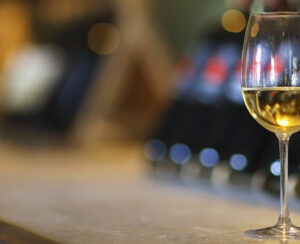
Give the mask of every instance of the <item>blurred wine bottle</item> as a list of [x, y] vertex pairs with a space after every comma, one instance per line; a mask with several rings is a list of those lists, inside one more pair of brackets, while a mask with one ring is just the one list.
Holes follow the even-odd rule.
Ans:
[[[245, 1], [238, 7], [232, 8], [228, 0], [229, 9], [223, 13], [220, 24], [206, 38], [200, 37], [200, 41], [191, 46], [179, 63], [175, 80], [178, 85], [178, 91], [170, 108], [157, 130], [153, 133], [152, 137], [164, 144], [164, 158], [176, 164], [185, 165], [191, 161], [194, 165], [195, 159], [199, 163], [202, 177], [213, 177], [213, 181], [220, 179], [223, 183], [252, 186], [274, 193], [279, 192], [279, 180], [280, 168], [278, 148], [278, 143], [275, 135], [261, 126], [251, 117], [244, 104], [241, 92], [240, 80], [241, 62], [240, 56], [243, 40], [243, 31], [246, 25], [247, 13], [250, 8], [252, 12], [265, 11], [283, 11], [300, 9], [295, 1], [258, 1]], [[300, 144], [300, 136], [294, 135], [291, 142], [289, 173], [294, 174], [299, 173], [298, 163], [300, 159], [297, 149]], [[281, 73], [281, 62], [285, 62], [277, 57], [276, 62], [276, 72]], [[263, 60], [263, 68], [269, 70], [270, 60]], [[181, 160], [174, 159], [174, 155], [182, 156]], [[262, 46], [262, 52], [269, 52], [266, 48]]]
[[79, 14], [68, 4], [63, 6], [70, 11], [67, 17], [61, 10], [59, 13], [51, 12], [56, 7], [49, 1], [42, 1], [35, 5], [28, 4], [28, 15], [30, 19], [28, 26], [33, 39], [21, 46], [11, 58], [4, 75], [3, 99], [3, 118], [1, 122], [2, 128], [1, 132], [8, 136], [14, 134], [24, 139], [23, 134], [29, 131], [40, 133], [61, 134], [69, 130], [84, 103], [94, 79], [95, 71], [99, 72], [106, 55], [110, 52], [115, 41], [112, 37], [116, 37], [117, 30], [114, 24], [114, 15], [110, 9], [95, 8], [91, 9], [83, 7]]

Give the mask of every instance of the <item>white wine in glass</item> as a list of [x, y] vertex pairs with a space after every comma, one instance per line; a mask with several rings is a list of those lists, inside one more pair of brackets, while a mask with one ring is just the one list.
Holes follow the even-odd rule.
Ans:
[[291, 134], [296, 132], [300, 130], [300, 87], [265, 87], [263, 88], [243, 88], [242, 91], [245, 103], [250, 113], [256, 120], [260, 124], [267, 129], [277, 134]]
[[281, 208], [279, 217], [276, 225], [258, 230], [250, 230], [245, 232], [245, 236], [265, 239], [294, 240], [300, 239], [300, 228], [293, 225], [289, 216], [287, 183], [288, 185], [288, 145], [290, 136], [294, 133], [300, 131], [300, 13], [296, 12], [264, 12], [250, 15], [245, 35], [242, 58], [242, 90], [243, 96], [247, 109], [255, 120], [265, 128], [270, 131], [275, 133], [279, 141], [280, 159], [280, 202]]

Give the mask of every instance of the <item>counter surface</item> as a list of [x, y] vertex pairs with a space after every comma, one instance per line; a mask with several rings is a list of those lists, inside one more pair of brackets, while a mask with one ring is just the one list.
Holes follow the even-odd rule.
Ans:
[[[213, 194], [208, 191], [196, 191], [174, 184], [158, 182], [148, 175], [149, 170], [144, 162], [140, 147], [135, 145], [116, 146], [112, 145], [106, 145], [87, 149], [45, 149], [33, 150], [2, 146], [0, 150], [2, 160], [0, 164], [0, 213], [1, 219], [25, 228], [56, 241], [68, 244], [125, 243], [139, 243], [200, 243], [206, 244], [281, 243], [269, 241], [259, 241], [243, 237], [243, 231], [248, 229], [268, 226], [276, 221], [279, 209], [261, 204], [252, 204], [235, 199], [225, 198], [217, 194]], [[300, 225], [300, 213], [292, 213], [294, 223]]]

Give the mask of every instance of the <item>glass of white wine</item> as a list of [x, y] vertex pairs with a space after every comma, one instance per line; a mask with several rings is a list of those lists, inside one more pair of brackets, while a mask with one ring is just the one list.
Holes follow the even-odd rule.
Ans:
[[264, 12], [251, 14], [248, 23], [245, 35], [242, 57], [242, 90], [243, 96], [247, 109], [255, 120], [265, 128], [270, 131], [275, 133], [279, 141], [280, 159], [280, 202], [281, 208], [279, 218], [277, 224], [271, 227], [255, 230], [250, 230], [245, 232], [245, 236], [266, 239], [292, 240], [296, 239], [300, 239], [300, 228], [293, 225], [289, 216], [287, 183], [288, 185], [288, 145], [290, 136], [294, 133], [300, 130], [300, 12]]

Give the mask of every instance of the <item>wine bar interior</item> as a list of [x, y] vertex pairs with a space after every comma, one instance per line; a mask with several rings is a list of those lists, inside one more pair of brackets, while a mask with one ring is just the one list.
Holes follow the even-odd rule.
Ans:
[[[259, 242], [244, 235], [245, 230], [276, 224], [280, 207], [280, 183], [281, 167], [277, 137], [258, 123], [247, 110], [242, 94], [241, 77], [243, 44], [250, 13], [300, 11], [300, 2], [296, 0], [111, 0], [0, 0], [0, 244], [124, 244], [153, 243], [250, 244]], [[300, 226], [300, 134], [294, 133], [290, 139], [288, 171], [288, 190], [290, 213], [295, 225]], [[285, 72], [286, 46], [281, 46], [275, 59], [258, 59], [269, 74], [278, 77]], [[262, 58], [269, 52], [267, 46], [261, 45], [259, 51]], [[277, 241], [263, 240], [258, 243], [289, 243], [284, 238]], [[259, 31], [258, 27], [249, 34], [253, 39]], [[282, 120], [280, 126], [285, 127], [288, 122]]]

